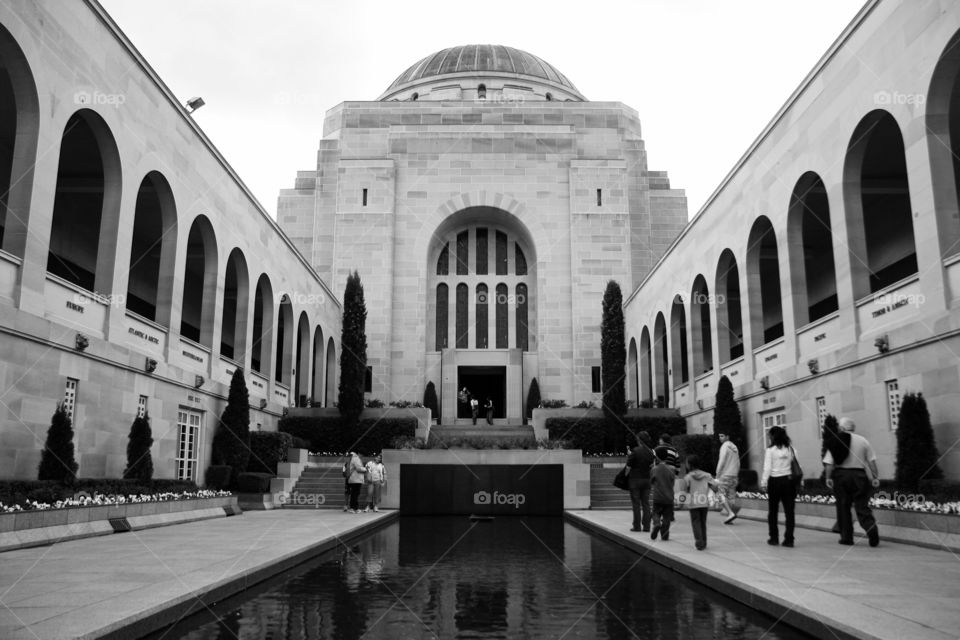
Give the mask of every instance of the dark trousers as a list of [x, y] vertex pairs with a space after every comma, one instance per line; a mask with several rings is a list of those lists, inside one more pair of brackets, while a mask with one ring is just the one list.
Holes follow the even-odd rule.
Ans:
[[476, 426], [478, 415], [478, 410], [475, 409], [471, 411], [472, 422], [474, 426], [475, 424]]
[[698, 550], [705, 549], [707, 542], [706, 526], [708, 511], [708, 507], [689, 508], [692, 529], [695, 541], [695, 545]]
[[771, 540], [779, 541], [778, 517], [780, 504], [782, 504], [785, 518], [785, 530], [783, 540], [792, 542], [794, 538], [796, 485], [790, 476], [769, 477], [768, 486], [768, 535]]
[[651, 523], [655, 530], [659, 528], [660, 535], [662, 539], [668, 539], [670, 527], [671, 522], [674, 518], [674, 507], [673, 503], [657, 503], [653, 503]]
[[841, 541], [852, 543], [853, 539], [853, 525], [851, 513], [851, 507], [855, 509], [860, 526], [869, 534], [876, 535], [876, 523], [868, 503], [872, 493], [871, 484], [865, 471], [854, 469], [845, 469], [839, 468], [834, 470], [833, 476], [836, 501], [837, 517], [840, 531]]
[[649, 495], [650, 497], [650, 482], [647, 478], [642, 480], [634, 480], [629, 482], [629, 487], [633, 513], [633, 519], [632, 528], [636, 530], [648, 531], [651, 517]]
[[350, 509], [355, 510], [359, 510], [359, 496], [361, 487], [363, 486], [362, 483], [349, 483], [350, 493]]

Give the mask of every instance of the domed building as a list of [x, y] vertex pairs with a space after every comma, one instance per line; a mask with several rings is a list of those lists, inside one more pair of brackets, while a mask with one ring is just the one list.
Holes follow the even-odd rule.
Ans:
[[457, 403], [457, 390], [466, 386], [475, 396], [492, 399], [498, 423], [519, 423], [530, 382], [536, 377], [543, 397], [575, 403], [599, 400], [601, 299], [609, 278], [617, 279], [626, 295], [640, 283], [688, 220], [684, 192], [670, 188], [666, 172], [649, 170], [637, 112], [618, 102], [590, 102], [562, 72], [532, 53], [500, 45], [468, 45], [448, 48], [424, 57], [401, 73], [376, 101], [344, 102], [327, 112], [316, 167], [298, 173], [295, 187], [280, 192], [277, 221], [323, 279], [342, 292], [348, 274], [357, 269], [363, 281], [368, 310], [367, 331], [370, 396], [384, 401], [421, 399], [428, 381], [437, 385], [443, 423], [466, 418], [466, 406]]

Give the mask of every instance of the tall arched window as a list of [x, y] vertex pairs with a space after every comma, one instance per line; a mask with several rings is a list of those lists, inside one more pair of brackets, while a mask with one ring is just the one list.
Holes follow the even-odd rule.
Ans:
[[658, 405], [665, 407], [669, 406], [669, 367], [667, 353], [667, 340], [665, 319], [662, 313], [658, 313], [655, 320], [654, 333], [654, 355], [655, 365], [654, 386]]
[[838, 305], [833, 250], [833, 238], [826, 190], [822, 181], [816, 173], [808, 172], [801, 177], [794, 188], [788, 213], [788, 245], [790, 249], [790, 269], [797, 325], [802, 326], [837, 311]]
[[444, 283], [437, 284], [436, 295], [436, 336], [435, 349], [439, 351], [448, 347], [448, 332], [449, 292], [448, 285]]
[[325, 376], [326, 384], [325, 388], [324, 405], [328, 407], [333, 404], [337, 392], [336, 349], [334, 340], [331, 336], [328, 340], [326, 352], [326, 369]]
[[291, 382], [291, 373], [293, 366], [293, 350], [294, 330], [293, 309], [288, 297], [283, 294], [279, 308], [277, 327], [277, 337], [274, 378], [276, 382], [289, 386]]
[[517, 347], [523, 351], [527, 351], [529, 348], [528, 306], [528, 289], [526, 284], [521, 283], [516, 286], [516, 325]]
[[685, 307], [681, 296], [678, 295], [674, 297], [671, 309], [671, 321], [672, 365], [675, 385], [683, 384], [689, 381], [688, 351]]
[[266, 274], [262, 274], [258, 281], [255, 296], [251, 358], [251, 366], [254, 371], [263, 375], [269, 375], [271, 368], [271, 342], [274, 319], [273, 294], [269, 278]]
[[311, 365], [311, 377], [312, 381], [311, 390], [311, 398], [313, 406], [320, 406], [323, 400], [323, 380], [324, 358], [323, 352], [325, 343], [322, 329], [318, 324], [315, 329], [313, 344], [313, 355]]
[[137, 196], [131, 242], [126, 303], [127, 310], [153, 321], [168, 325], [175, 268], [176, 212], [171, 189], [163, 176], [158, 171], [148, 173], [142, 181]]
[[648, 404], [652, 404], [653, 398], [653, 379], [650, 331], [645, 325], [641, 333], [640, 356], [641, 402]]
[[508, 305], [509, 291], [506, 284], [501, 283], [496, 286], [495, 317], [496, 348], [501, 349], [509, 348], [509, 330]]
[[302, 311], [298, 322], [296, 346], [296, 357], [295, 361], [296, 373], [294, 383], [294, 398], [296, 406], [305, 406], [309, 382], [310, 340], [310, 331], [309, 320], [305, 311]]
[[738, 267], [733, 252], [726, 248], [722, 253], [718, 262], [717, 272], [715, 282], [718, 344], [719, 358], [722, 364], [739, 357], [743, 355], [741, 302]]
[[[927, 134], [931, 139], [928, 144], [934, 200], [941, 257], [945, 259], [960, 253], [960, 85], [960, 84], [960, 31], [949, 40], [934, 70], [927, 98], [925, 123]], [[960, 292], [953, 292], [955, 298]]]
[[753, 349], [783, 337], [783, 323], [779, 265], [777, 242], [773, 227], [768, 218], [760, 215], [754, 223], [748, 238], [747, 268], [748, 292]]
[[475, 314], [476, 312], [475, 325], [476, 334], [475, 345], [477, 349], [484, 349], [488, 348], [488, 311], [489, 307], [488, 300], [489, 299], [487, 284], [479, 283], [476, 288]]
[[183, 296], [181, 308], [181, 323], [180, 332], [183, 337], [208, 347], [212, 347], [218, 266], [217, 261], [217, 247], [212, 225], [205, 216], [199, 215], [191, 224], [187, 242], [186, 260], [184, 265]]
[[456, 348], [469, 348], [468, 316], [469, 289], [468, 285], [462, 283], [457, 285], [456, 290], [456, 333], [455, 340]]
[[245, 359], [246, 351], [246, 331], [247, 325], [249, 289], [248, 275], [245, 258], [239, 248], [234, 248], [228, 258], [224, 284], [221, 336], [221, 355], [236, 360], [242, 364]]
[[859, 298], [882, 289], [916, 273], [918, 269], [913, 227], [913, 215], [910, 200], [903, 140], [897, 121], [885, 110], [875, 110], [863, 118], [854, 132], [848, 150], [844, 172], [845, 198], [848, 222], [851, 271], [855, 296]]
[[635, 406], [639, 406], [638, 357], [636, 338], [631, 338], [628, 346], [627, 365], [627, 400], [633, 402]]
[[437, 262], [436, 273], [438, 275], [449, 275], [449, 243], [447, 243], [441, 251]]
[[712, 352], [712, 335], [709, 310], [710, 295], [705, 279], [701, 274], [695, 278], [691, 294], [691, 321], [693, 340], [693, 368], [696, 377], [713, 369]]

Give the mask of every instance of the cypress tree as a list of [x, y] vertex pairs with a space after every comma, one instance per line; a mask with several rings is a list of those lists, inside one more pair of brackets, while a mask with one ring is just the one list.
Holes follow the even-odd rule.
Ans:
[[622, 305], [622, 295], [619, 285], [611, 279], [607, 285], [602, 304], [601, 345], [601, 373], [603, 409], [609, 422], [625, 414], [626, 410], [625, 397], [625, 377], [626, 355], [624, 320]]
[[221, 417], [213, 441], [211, 459], [213, 465], [218, 466], [224, 465], [233, 468], [230, 486], [235, 486], [239, 474], [246, 471], [250, 455], [249, 428], [250, 421], [249, 404], [249, 396], [242, 369], [238, 366], [232, 375], [227, 404]]
[[526, 420], [532, 419], [532, 411], [540, 406], [541, 402], [541, 396], [537, 379], [533, 378], [529, 387], [526, 402], [526, 410], [524, 416]]
[[939, 456], [927, 406], [922, 394], [907, 393], [903, 398], [900, 408], [896, 435], [897, 445], [895, 480], [900, 489], [918, 490], [920, 481], [943, 479], [943, 473], [938, 464]]
[[56, 481], [69, 486], [75, 481], [78, 464], [75, 459], [74, 450], [72, 421], [62, 403], [58, 403], [53, 415], [42, 454], [38, 472], [38, 479]]
[[727, 376], [723, 375], [719, 381], [715, 398], [715, 406], [713, 416], [713, 424], [714, 434], [722, 431], [727, 433], [731, 442], [736, 446], [740, 454], [742, 468], [749, 468], [749, 460], [740, 410], [734, 398], [733, 387]]
[[127, 449], [127, 467], [123, 474], [123, 479], [134, 479], [144, 481], [152, 480], [153, 468], [151, 453], [151, 447], [153, 442], [152, 433], [148, 414], [137, 416], [132, 423], [129, 435]]
[[431, 410], [431, 417], [438, 419], [439, 415], [438, 400], [434, 383], [432, 381], [428, 381], [424, 394], [423, 406]]
[[355, 426], [364, 407], [364, 385], [366, 369], [366, 339], [365, 332], [366, 310], [363, 289], [359, 274], [355, 271], [347, 279], [343, 301], [341, 373], [338, 400], [338, 407], [348, 429]]

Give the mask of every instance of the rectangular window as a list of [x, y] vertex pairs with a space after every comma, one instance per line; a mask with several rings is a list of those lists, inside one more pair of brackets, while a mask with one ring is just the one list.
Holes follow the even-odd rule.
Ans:
[[596, 192], [597, 206], [602, 206], [602, 189], [597, 188]]
[[373, 366], [367, 366], [365, 371], [364, 386], [364, 392], [372, 392], [372, 380], [373, 376], [372, 374], [373, 370]]
[[885, 381], [886, 386], [888, 405], [888, 412], [890, 431], [896, 431], [898, 427], [899, 414], [901, 401], [899, 387], [897, 379]]
[[506, 234], [497, 230], [495, 233], [495, 265], [496, 275], [507, 275], [508, 271], [508, 244]]
[[762, 444], [765, 449], [767, 445], [767, 436], [769, 429], [775, 426], [780, 426], [786, 430], [787, 428], [784, 409], [780, 408], [775, 410], [759, 414], [761, 425], [762, 423], [764, 440]]
[[180, 480], [197, 480], [197, 469], [198, 453], [202, 423], [202, 413], [181, 408], [178, 412], [178, 441], [175, 460], [176, 470], [176, 478]]
[[140, 395], [138, 401], [137, 417], [143, 417], [147, 414], [148, 406], [148, 397], [145, 395]]
[[467, 275], [469, 272], [469, 243], [468, 245], [469, 233], [465, 231], [458, 234], [456, 240], [457, 244], [456, 271], [456, 275]]
[[67, 378], [63, 402], [63, 406], [68, 416], [72, 419], [74, 418], [74, 410], [77, 402], [78, 380], [73, 378]]
[[488, 271], [488, 238], [487, 229], [477, 229], [475, 234], [476, 236], [476, 274], [481, 275], [487, 275]]
[[820, 396], [816, 398], [816, 410], [819, 429], [818, 430], [819, 437], [822, 438], [822, 432], [827, 414], [826, 402], [824, 396]]
[[601, 376], [601, 367], [597, 366], [593, 366], [591, 369], [592, 387], [592, 393], [602, 393]]
[[367, 206], [368, 196], [368, 189], [363, 187], [362, 192], [362, 206], [366, 207]]

